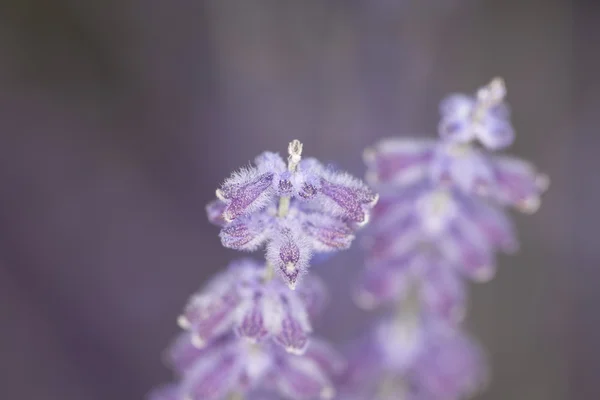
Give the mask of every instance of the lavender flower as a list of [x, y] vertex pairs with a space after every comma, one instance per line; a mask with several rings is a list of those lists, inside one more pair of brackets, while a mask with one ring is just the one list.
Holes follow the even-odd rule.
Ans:
[[308, 336], [312, 330], [309, 318], [311, 311], [315, 312], [321, 309], [326, 296], [324, 285], [319, 279], [313, 276], [307, 277], [306, 284], [293, 293], [282, 281], [274, 279], [266, 279], [269, 272], [265, 265], [249, 259], [233, 262], [226, 271], [218, 275], [202, 290], [191, 297], [182, 315], [178, 321], [180, 326], [191, 333], [191, 339], [196, 347], [201, 348], [215, 338], [232, 330], [240, 336], [255, 342], [271, 339], [291, 353], [303, 353], [308, 345]]
[[[267, 399], [273, 392], [292, 400], [330, 399], [336, 394], [331, 379], [345, 367], [341, 357], [325, 342], [308, 338], [312, 331], [310, 319], [320, 312], [327, 298], [326, 289], [319, 279], [311, 275], [294, 291], [301, 275], [305, 274], [312, 254], [316, 252], [329, 253], [349, 247], [357, 229], [368, 221], [370, 210], [379, 198], [364, 183], [346, 174], [326, 168], [314, 159], [301, 159], [302, 144], [296, 140], [289, 144], [289, 157], [287, 166], [278, 154], [266, 152], [256, 158], [254, 167], [245, 168], [232, 175], [216, 192], [217, 198], [206, 207], [209, 220], [222, 228], [219, 235], [223, 246], [239, 250], [254, 251], [266, 245], [266, 262], [260, 263], [247, 259], [236, 261], [190, 298], [177, 323], [186, 331], [178, 337], [166, 353], [167, 362], [176, 373], [178, 382], [158, 389], [150, 394], [150, 400], [180, 400]], [[279, 271], [284, 280], [274, 279], [275, 270]]]
[[[512, 223], [503, 208], [510, 205], [523, 212], [533, 212], [539, 207], [541, 193], [548, 187], [548, 179], [526, 161], [490, 154], [489, 150], [505, 149], [514, 141], [514, 132], [504, 100], [506, 90], [503, 81], [497, 78], [477, 92], [477, 96], [452, 95], [441, 103], [440, 141], [395, 139], [383, 140], [364, 153], [368, 168], [367, 179], [380, 193], [381, 200], [374, 210], [372, 227], [366, 240], [367, 266], [356, 293], [357, 304], [368, 309], [383, 306], [394, 307], [365, 340], [375, 357], [360, 353], [355, 362], [368, 366], [369, 373], [358, 380], [356, 371], [346, 375], [346, 382], [356, 399], [392, 399], [402, 392], [407, 399], [459, 400], [470, 396], [485, 380], [483, 357], [478, 347], [461, 332], [461, 323], [465, 315], [467, 297], [463, 278], [485, 282], [494, 276], [496, 252], [515, 252], [518, 244]], [[475, 147], [475, 140], [484, 148]]]
[[[167, 353], [167, 361], [174, 369], [180, 381], [178, 385], [168, 387], [158, 394], [168, 396], [175, 392], [176, 399], [203, 400], [216, 400], [225, 398], [233, 393], [241, 396], [261, 388], [265, 388], [287, 398], [300, 400], [309, 399], [329, 399], [335, 394], [331, 379], [344, 368], [344, 362], [337, 353], [325, 342], [314, 339], [303, 356], [286, 353], [270, 342], [254, 343], [230, 334], [221, 337], [202, 350], [195, 347], [190, 335], [186, 333], [178, 337]], [[169, 397], [157, 397], [156, 400], [169, 399]]]
[[266, 245], [268, 262], [278, 270], [291, 288], [295, 287], [300, 278], [307, 270], [312, 254], [316, 252], [333, 252], [348, 248], [353, 240], [357, 229], [367, 223], [370, 209], [377, 203], [378, 196], [359, 180], [343, 172], [338, 172], [325, 167], [315, 159], [301, 159], [302, 144], [296, 141], [290, 143], [288, 167], [278, 154], [266, 152], [256, 158], [254, 167], [245, 168], [233, 174], [217, 191], [217, 200], [206, 206], [210, 221], [221, 227], [220, 235], [223, 246], [239, 250], [254, 251]]

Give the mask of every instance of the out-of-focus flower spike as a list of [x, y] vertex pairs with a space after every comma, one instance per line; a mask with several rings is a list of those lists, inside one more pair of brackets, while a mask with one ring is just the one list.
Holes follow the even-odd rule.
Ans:
[[282, 293], [280, 296], [280, 309], [275, 311], [270, 323], [273, 334], [273, 340], [284, 348], [287, 352], [300, 355], [305, 352], [309, 342], [309, 335], [312, 330], [309, 319], [304, 306], [296, 296]]
[[361, 227], [368, 222], [370, 209], [377, 203], [379, 197], [361, 181], [346, 173], [332, 172], [326, 172], [320, 181], [321, 185], [320, 192], [327, 201], [326, 207], [329, 208], [333, 215], [339, 215]]
[[367, 180], [371, 185], [388, 184], [406, 186], [419, 181], [427, 176], [428, 165], [434, 154], [435, 142], [428, 140], [400, 139], [387, 139], [379, 142], [372, 148], [366, 149], [363, 155], [364, 160], [368, 168], [367, 176]]
[[295, 400], [311, 400], [315, 399], [328, 400], [332, 399], [335, 395], [335, 390], [330, 380], [316, 362], [308, 358], [290, 355], [285, 361], [274, 377], [277, 390], [283, 397]]
[[337, 251], [349, 248], [354, 238], [354, 230], [344, 223], [335, 218], [321, 214], [309, 214], [301, 226], [311, 240], [312, 248], [318, 252], [326, 252]]
[[254, 251], [260, 248], [268, 238], [269, 232], [269, 217], [261, 215], [254, 214], [239, 218], [223, 227], [219, 234], [223, 246], [231, 249], [249, 251]]
[[470, 338], [459, 331], [441, 331], [429, 333], [428, 343], [411, 373], [411, 378], [418, 392], [428, 399], [458, 399], [469, 398], [478, 392], [486, 385], [488, 378], [485, 356], [479, 345]]
[[306, 238], [299, 234], [299, 229], [293, 226], [282, 225], [277, 233], [268, 244], [266, 257], [268, 262], [276, 268], [281, 274], [288, 284], [290, 288], [295, 289], [299, 279], [306, 269], [311, 255], [311, 248]]
[[498, 156], [493, 160], [493, 164], [495, 183], [495, 190], [493, 194], [497, 200], [504, 204], [512, 205], [522, 212], [531, 213], [536, 212], [540, 205], [540, 196], [549, 187], [549, 180], [547, 176], [536, 171], [532, 164], [523, 160], [505, 156]]
[[226, 222], [230, 222], [241, 216], [258, 210], [265, 206], [271, 198], [273, 194], [273, 183], [275, 176], [274, 172], [261, 172], [256, 168], [245, 168], [235, 173], [229, 178], [224, 183], [216, 192], [217, 198], [224, 202], [226, 206], [222, 216]]
[[442, 118], [438, 127], [439, 134], [442, 139], [464, 143], [471, 141], [474, 137], [473, 131], [471, 127], [469, 119], [471, 115], [475, 102], [472, 97], [460, 94], [455, 94], [449, 96], [442, 101], [440, 105], [440, 111]]

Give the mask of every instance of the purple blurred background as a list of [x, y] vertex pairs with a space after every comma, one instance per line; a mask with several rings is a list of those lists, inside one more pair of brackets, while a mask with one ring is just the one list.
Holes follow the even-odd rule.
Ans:
[[[217, 230], [206, 222], [204, 206], [224, 177], [265, 149], [284, 152], [290, 139], [301, 139], [306, 153], [362, 175], [361, 150], [378, 138], [399, 135], [435, 135], [438, 101], [450, 91], [472, 91], [498, 74], [506, 79], [518, 137], [512, 153], [530, 159], [553, 178], [541, 211], [532, 216], [516, 216], [523, 248], [516, 256], [500, 258], [499, 274], [493, 282], [473, 288], [469, 325], [490, 352], [494, 379], [481, 400], [555, 400], [600, 398], [599, 368], [600, 338], [598, 215], [600, 184], [597, 173], [600, 136], [595, 130], [600, 88], [593, 79], [598, 70], [599, 14], [590, 3], [555, 0], [348, 0], [344, 1], [116, 0], [3, 0], [0, 11], [0, 399], [122, 400], [139, 399], [153, 386], [171, 378], [159, 355], [177, 329], [175, 320], [188, 296], [209, 276], [239, 254], [220, 248]], [[316, 324], [316, 331], [340, 342], [360, 333], [364, 317], [349, 302], [348, 287], [360, 266], [360, 250], [355, 248], [312, 269], [330, 282], [334, 295], [326, 317]], [[577, 57], [595, 53], [596, 64], [577, 65]]]

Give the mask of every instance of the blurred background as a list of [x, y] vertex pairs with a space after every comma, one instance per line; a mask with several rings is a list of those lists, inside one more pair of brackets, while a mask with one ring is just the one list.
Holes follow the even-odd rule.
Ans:
[[[537, 215], [516, 217], [523, 248], [516, 256], [502, 257], [496, 280], [473, 288], [469, 326], [490, 352], [494, 380], [480, 400], [555, 400], [599, 398], [600, 337], [598, 214], [600, 187], [597, 158], [600, 136], [595, 129], [600, 100], [594, 75], [600, 70], [598, 16], [593, 2], [557, 0], [305, 0], [210, 0], [1, 0], [0, 5], [0, 399], [122, 400], [141, 399], [150, 388], [171, 378], [161, 361], [161, 351], [177, 331], [175, 320], [188, 296], [209, 276], [239, 254], [220, 247], [217, 228], [208, 224], [203, 210], [221, 180], [265, 149], [284, 152], [290, 139], [301, 139], [306, 153], [362, 176], [361, 150], [382, 136], [434, 136], [438, 118], [437, 103], [448, 92], [471, 92], [497, 75], [505, 77], [518, 138], [511, 152], [531, 160], [552, 177], [552, 184]], [[360, 266], [360, 250], [355, 247], [313, 270], [331, 283], [334, 294], [327, 316], [316, 324], [316, 331], [338, 342], [360, 334], [363, 316], [349, 302], [348, 286]]]

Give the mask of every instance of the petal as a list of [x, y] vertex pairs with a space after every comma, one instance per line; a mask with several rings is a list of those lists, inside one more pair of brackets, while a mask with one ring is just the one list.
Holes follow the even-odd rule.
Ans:
[[433, 155], [433, 151], [435, 142], [427, 140], [407, 139], [387, 139], [379, 142], [372, 148], [366, 150], [363, 157], [368, 169], [367, 176], [367, 181], [374, 185], [383, 183], [387, 183], [405, 186], [409, 185], [424, 179], [427, 175], [428, 165]]
[[206, 210], [209, 222], [215, 225], [220, 226], [224, 226], [226, 223], [225, 219], [222, 217], [226, 207], [226, 203], [218, 199], [211, 201], [206, 207]]
[[462, 144], [448, 143], [439, 145], [431, 165], [431, 178], [436, 182], [444, 184], [450, 184], [468, 193], [487, 194], [494, 182], [494, 177], [493, 170], [488, 160], [483, 153], [474, 148], [468, 144]]
[[220, 399], [228, 393], [239, 390], [239, 383], [243, 368], [242, 363], [243, 359], [239, 353], [239, 347], [233, 343], [230, 345], [207, 353], [197, 360], [197, 361], [186, 373], [181, 382], [181, 391], [182, 399], [199, 400], [215, 400]]
[[174, 384], [168, 384], [170, 385], [165, 385], [157, 388], [151, 391], [147, 397], [147, 400], [180, 400], [179, 387]]
[[422, 296], [424, 304], [429, 312], [453, 324], [461, 322], [464, 318], [466, 313], [466, 291], [462, 280], [455, 269], [440, 260], [431, 264], [425, 274], [422, 287]]
[[451, 94], [443, 99], [440, 105], [439, 110], [442, 117], [446, 117], [453, 116], [463, 118], [468, 117], [472, 112], [475, 101], [473, 97], [461, 94]]
[[215, 278], [200, 292], [191, 297], [178, 321], [180, 326], [184, 329], [190, 330], [193, 334], [192, 340], [197, 347], [201, 347], [209, 341], [231, 328], [234, 316], [234, 312], [239, 303], [240, 299], [235, 289], [238, 277], [229, 270], [220, 274]]
[[470, 398], [487, 383], [487, 365], [484, 354], [478, 344], [460, 332], [451, 331], [449, 332], [434, 332], [427, 340], [428, 344], [419, 358], [411, 375], [418, 390], [429, 398], [442, 398], [455, 399]]
[[274, 376], [276, 388], [281, 396], [287, 398], [295, 400], [330, 399], [334, 397], [335, 391], [330, 380], [316, 362], [306, 357], [290, 355], [285, 360], [285, 362]]
[[256, 291], [251, 298], [241, 304], [236, 311], [236, 322], [235, 331], [239, 336], [256, 341], [263, 340], [269, 333], [265, 325], [265, 295], [260, 291]]
[[310, 240], [313, 250], [319, 252], [324, 252], [335, 251], [349, 248], [354, 238], [354, 230], [350, 228], [347, 224], [335, 218], [322, 214], [312, 213], [307, 215], [302, 224], [302, 228]]
[[440, 137], [445, 140], [460, 143], [466, 143], [472, 140], [475, 136], [472, 124], [468, 117], [459, 117], [452, 116], [441, 119], [441, 120], [438, 126], [438, 132]]
[[549, 182], [547, 176], [538, 173], [533, 166], [533, 165], [523, 160], [504, 156], [500, 157], [496, 157], [493, 162], [494, 178], [494, 190], [493, 194], [494, 198], [503, 204], [507, 204], [515, 206], [520, 210], [524, 212], [535, 212], [539, 207], [541, 194], [547, 189]]
[[227, 204], [223, 216], [224, 220], [230, 222], [242, 215], [250, 213], [260, 209], [266, 205], [273, 198], [273, 181], [275, 176], [275, 172], [260, 172], [255, 168], [247, 168], [234, 173], [216, 192], [218, 198]]
[[192, 344], [192, 336], [189, 332], [185, 332], [178, 335], [165, 352], [164, 359], [165, 357], [165, 363], [175, 370], [175, 373], [182, 374], [194, 364], [196, 360], [204, 354], [207, 348], [200, 349]]
[[271, 217], [260, 213], [256, 213], [248, 216], [241, 217], [232, 222], [227, 224], [221, 229], [220, 235], [222, 246], [237, 250], [254, 251], [260, 248], [268, 238], [269, 234], [268, 228]]
[[518, 248], [518, 243], [514, 226], [508, 215], [500, 208], [490, 205], [484, 201], [477, 198], [464, 198], [462, 202], [464, 211], [477, 227], [483, 236], [491, 246], [496, 249], [500, 249], [506, 252], [515, 252]]
[[320, 181], [320, 177], [324, 170], [323, 165], [314, 158], [304, 158], [299, 164], [296, 172], [292, 177], [292, 183], [295, 190], [295, 193], [300, 199], [307, 200], [313, 199], [318, 193], [321, 186]]
[[324, 203], [324, 210], [335, 216], [340, 216], [360, 226], [366, 224], [369, 218], [369, 211], [376, 203], [378, 199], [378, 195], [371, 190], [361, 181], [346, 173], [328, 172], [320, 179], [321, 186], [320, 193], [326, 201]]
[[288, 291], [288, 293], [281, 293], [279, 297], [279, 303], [271, 315], [269, 322], [269, 329], [273, 334], [273, 338], [274, 342], [282, 346], [288, 353], [300, 354], [304, 353], [308, 345], [308, 337], [312, 329], [305, 306], [296, 294]]
[[380, 306], [385, 303], [393, 302], [401, 298], [407, 286], [409, 280], [408, 263], [404, 263], [394, 264], [390, 263], [385, 265], [368, 268], [364, 271], [358, 288], [354, 297], [356, 304], [360, 307], [366, 310], [371, 310]]
[[306, 237], [302, 235], [299, 227], [294, 224], [288, 224], [279, 227], [274, 236], [267, 246], [267, 253], [266, 257], [269, 263], [277, 269], [291, 288], [295, 288], [301, 275], [306, 271], [311, 255], [311, 247]]
[[500, 115], [507, 114], [509, 113], [501, 111], [502, 106], [500, 105], [489, 111], [481, 123], [475, 125], [475, 134], [484, 147], [490, 150], [498, 150], [503, 149], [509, 146], [514, 142], [515, 136], [514, 130], [508, 118]]
[[438, 242], [440, 250], [445, 258], [450, 262], [457, 266], [461, 272], [472, 279], [482, 282], [491, 280], [495, 273], [495, 265], [493, 251], [475, 227], [465, 219], [458, 219], [456, 224], [450, 229], [449, 234], [442, 238]]

